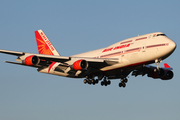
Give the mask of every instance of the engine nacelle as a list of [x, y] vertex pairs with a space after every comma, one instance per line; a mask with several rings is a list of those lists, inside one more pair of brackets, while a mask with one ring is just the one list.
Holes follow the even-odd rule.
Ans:
[[78, 61], [74, 62], [72, 66], [74, 70], [83, 70], [87, 69], [88, 66], [88, 62], [85, 60], [76, 60]]
[[169, 80], [173, 78], [174, 74], [172, 71], [168, 70], [166, 71], [165, 72], [165, 73], [164, 77], [160, 78], [163, 80]]
[[164, 69], [160, 69], [159, 71], [155, 69], [156, 70], [152, 70], [148, 75], [148, 77], [152, 77], [152, 78], [156, 79], [164, 77], [165, 73]]
[[40, 60], [37, 56], [33, 55], [26, 57], [24, 61], [22, 62], [28, 66], [36, 65], [39, 64]]
[[153, 77], [151, 78], [158, 79], [159, 78], [163, 80], [167, 80], [172, 79], [174, 74], [173, 73], [172, 71], [163, 69], [162, 68], [158, 71], [157, 69], [156, 71], [152, 70], [148, 75], [148, 77]]

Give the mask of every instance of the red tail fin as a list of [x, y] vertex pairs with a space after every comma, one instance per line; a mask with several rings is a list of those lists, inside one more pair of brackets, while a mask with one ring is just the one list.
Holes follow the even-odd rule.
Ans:
[[59, 55], [60, 56], [56, 49], [54, 47], [49, 40], [42, 30], [37, 30], [39, 31], [35, 31], [35, 35], [37, 43], [39, 54], [56, 55]]

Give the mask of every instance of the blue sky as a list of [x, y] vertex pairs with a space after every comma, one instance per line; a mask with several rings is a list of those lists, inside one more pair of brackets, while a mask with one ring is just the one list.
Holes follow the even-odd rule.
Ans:
[[[93, 120], [107, 120], [112, 119], [117, 120], [121, 119], [132, 120], [159, 120], [180, 119], [180, 100], [179, 91], [180, 77], [179, 70], [180, 66], [179, 61], [179, 48], [177, 47], [176, 51], [168, 58], [162, 62], [168, 63], [173, 69], [175, 75], [173, 79], [169, 81], [156, 80], [146, 77], [129, 77], [129, 81], [125, 89], [118, 87], [119, 80], [114, 80], [110, 86], [103, 88], [100, 84], [93, 86], [83, 84], [83, 79], [75, 79], [56, 76], [39, 73], [33, 68], [3, 63], [6, 60], [14, 61], [16, 57], [8, 55], [0, 54], [0, 83], [0, 120], [47, 120], [51, 119], [56, 120]], [[14, 50], [34, 53], [38, 53], [34, 33], [35, 30], [42, 29], [62, 56], [68, 56], [83, 52], [105, 47], [122, 40], [128, 38], [153, 32], [163, 32], [179, 45], [180, 19], [179, 13], [180, 9], [180, 0], [153, 0], [149, 1], [139, 0], [134, 1], [132, 0], [121, 1], [117, 0], [68, 0], [64, 1], [60, 0], [49, 1], [37, 0], [26, 1], [16, 0], [7, 0], [5, 1], [0, 1], [0, 13], [1, 17], [0, 22], [0, 49]]]

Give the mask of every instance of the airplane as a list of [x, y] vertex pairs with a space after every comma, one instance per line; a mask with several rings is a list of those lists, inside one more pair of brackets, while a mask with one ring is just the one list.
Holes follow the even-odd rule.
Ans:
[[[89, 84], [96, 85], [100, 80], [102, 86], [106, 86], [111, 84], [111, 80], [116, 79], [120, 79], [119, 86], [125, 88], [128, 81], [127, 77], [132, 72], [132, 76], [145, 75], [154, 79], [169, 80], [173, 78], [174, 74], [171, 67], [165, 62], [164, 67], [158, 67], [161, 62], [172, 54], [176, 48], [176, 43], [169, 38], [162, 32], [156, 32], [134, 37], [123, 40], [116, 43], [107, 47], [87, 52], [75, 55], [69, 56], [62, 56], [60, 55], [47, 37], [42, 30], [36, 30], [35, 33], [36, 40], [39, 54], [33, 53], [12, 51], [8, 50], [4, 50], [0, 49], [0, 53], [3, 53], [17, 56], [16, 62], [6, 61], [3, 62], [14, 64], [27, 66], [36, 68], [38, 72], [73, 78], [85, 78], [83, 82]], [[156, 64], [156, 66], [151, 66], [152, 62]]]

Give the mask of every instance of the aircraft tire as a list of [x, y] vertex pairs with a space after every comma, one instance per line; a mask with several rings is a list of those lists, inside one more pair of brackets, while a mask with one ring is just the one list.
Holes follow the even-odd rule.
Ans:
[[95, 85], [96, 83], [96, 81], [94, 80], [92, 80], [92, 84]]
[[102, 87], [104, 85], [104, 81], [102, 81], [101, 84]]
[[119, 83], [119, 87], [122, 87], [122, 83]]
[[87, 82], [86, 78], [85, 80], [84, 78], [84, 84], [88, 83]]
[[108, 84], [108, 83], [105, 79], [104, 81], [104, 85], [107, 86]]
[[127, 83], [128, 81], [128, 79], [126, 77], [124, 80], [124, 83]]
[[107, 81], [107, 84], [110, 85], [111, 83], [111, 81]]
[[127, 87], [126, 86], [126, 84], [124, 83], [122, 83], [123, 88]]
[[91, 80], [87, 80], [88, 84], [92, 85], [90, 84], [92, 83]]

